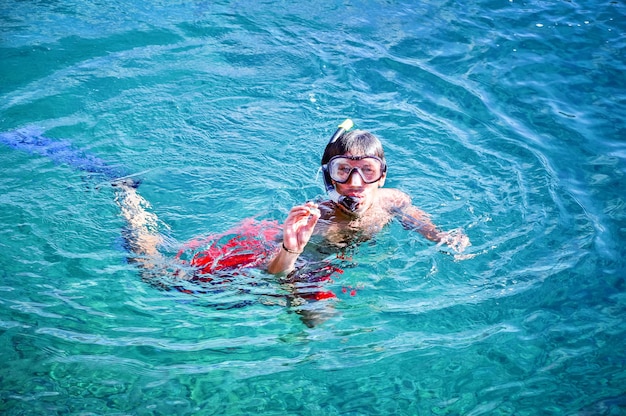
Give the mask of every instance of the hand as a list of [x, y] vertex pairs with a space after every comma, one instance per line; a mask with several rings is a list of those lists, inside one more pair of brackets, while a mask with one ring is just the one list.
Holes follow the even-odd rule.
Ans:
[[301, 253], [310, 239], [316, 224], [321, 214], [316, 204], [309, 202], [303, 205], [293, 207], [283, 225], [283, 246], [286, 250], [280, 249], [268, 264], [268, 272], [274, 274], [286, 273], [293, 269], [298, 256], [293, 254]]
[[469, 239], [461, 229], [455, 229], [448, 232], [442, 232], [438, 234], [439, 239], [440, 243], [443, 243], [449, 246], [454, 252], [458, 253], [462, 253], [471, 243]]
[[316, 203], [308, 202], [306, 204], [293, 207], [290, 211], [288, 216], [283, 225], [283, 243], [285, 247], [291, 251], [299, 252], [303, 251], [310, 238], [313, 233], [316, 224], [321, 215]]

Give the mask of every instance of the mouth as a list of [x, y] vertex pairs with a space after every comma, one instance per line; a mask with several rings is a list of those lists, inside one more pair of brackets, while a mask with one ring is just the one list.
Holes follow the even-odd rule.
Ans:
[[345, 192], [343, 192], [343, 195], [355, 198], [363, 198], [364, 196], [364, 192], [363, 194], [362, 190], [348, 190]]
[[349, 211], [354, 213], [358, 210], [361, 204], [362, 199], [360, 197], [351, 195], [346, 195], [341, 197], [339, 202], [341, 206], [342, 206]]

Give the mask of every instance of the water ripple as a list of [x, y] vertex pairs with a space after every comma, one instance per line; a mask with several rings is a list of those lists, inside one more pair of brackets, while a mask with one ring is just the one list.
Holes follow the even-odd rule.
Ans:
[[0, 149], [3, 178], [0, 199], [0, 294], [0, 338], [6, 360], [4, 401], [13, 412], [64, 413], [96, 412], [194, 414], [198, 413], [355, 414], [370, 410], [380, 414], [450, 414], [615, 412], [623, 403], [624, 277], [624, 201], [621, 181], [626, 173], [623, 32], [621, 4], [487, 2], [455, 4], [368, 2], [360, 4], [291, 3], [269, 8], [267, 2], [232, 3], [62, 4], [9, 1], [4, 35], [1, 131], [37, 126], [50, 138], [64, 140], [142, 175], [141, 195], [149, 201], [167, 235], [166, 255], [174, 255], [179, 242], [228, 229], [246, 217], [283, 220], [289, 206], [324, 193], [316, 175], [321, 151], [334, 125], [346, 117], [383, 138], [389, 163], [388, 185], [404, 190], [444, 229], [464, 228], [473, 244], [461, 259], [394, 224], [356, 250], [344, 270], [324, 287], [338, 294], [337, 300], [309, 306], [321, 323], [311, 329], [302, 324], [303, 311], [287, 304], [280, 284], [259, 273], [201, 295], [165, 291], [144, 282], [117, 240], [123, 227], [112, 189], [66, 166], [6, 148]]

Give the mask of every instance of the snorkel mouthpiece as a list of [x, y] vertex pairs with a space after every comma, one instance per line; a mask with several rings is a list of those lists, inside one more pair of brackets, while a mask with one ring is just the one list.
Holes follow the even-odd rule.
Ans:
[[[339, 204], [351, 212], [355, 212], [360, 204], [360, 198], [352, 196], [342, 196], [335, 189], [327, 169], [323, 168], [325, 187], [330, 199], [336, 203]], [[332, 136], [328, 143], [329, 144], [333, 143], [339, 139], [344, 133], [352, 128], [354, 124], [351, 119], [347, 119], [339, 125], [338, 128]]]
[[361, 199], [357, 197], [345, 196], [340, 196], [338, 203], [344, 207], [351, 212], [352, 212], [356, 211], [360, 203]]

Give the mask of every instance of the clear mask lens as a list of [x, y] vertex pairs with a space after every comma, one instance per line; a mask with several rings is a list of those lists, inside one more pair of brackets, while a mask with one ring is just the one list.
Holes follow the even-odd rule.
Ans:
[[384, 166], [382, 160], [374, 156], [358, 157], [353, 157], [337, 156], [330, 159], [327, 165], [328, 172], [332, 180], [338, 183], [346, 183], [355, 170], [358, 172], [364, 182], [369, 184], [378, 181], [382, 176], [384, 172]]

